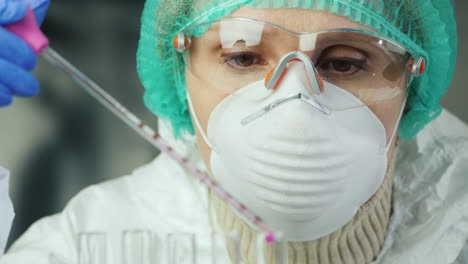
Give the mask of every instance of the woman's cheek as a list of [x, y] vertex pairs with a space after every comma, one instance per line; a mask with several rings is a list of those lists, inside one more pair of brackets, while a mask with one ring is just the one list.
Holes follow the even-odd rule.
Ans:
[[369, 108], [376, 116], [381, 122], [385, 129], [386, 133], [386, 138], [388, 144], [392, 136], [393, 132], [395, 128], [398, 124], [400, 112], [403, 106], [404, 99], [402, 97], [398, 97], [387, 102], [379, 103], [369, 106]]

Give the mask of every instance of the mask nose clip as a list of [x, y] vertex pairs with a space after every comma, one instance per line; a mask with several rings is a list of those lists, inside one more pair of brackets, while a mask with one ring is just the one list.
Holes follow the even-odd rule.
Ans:
[[294, 51], [287, 54], [281, 59], [277, 66], [270, 71], [267, 75], [265, 79], [265, 87], [269, 90], [274, 90], [279, 84], [283, 78], [287, 70], [286, 65], [293, 61], [302, 61], [305, 67], [307, 77], [310, 84], [312, 88], [314, 93], [319, 94], [324, 93], [324, 84], [323, 80], [320, 75], [315, 68], [313, 63], [309, 57], [303, 53], [298, 51]]

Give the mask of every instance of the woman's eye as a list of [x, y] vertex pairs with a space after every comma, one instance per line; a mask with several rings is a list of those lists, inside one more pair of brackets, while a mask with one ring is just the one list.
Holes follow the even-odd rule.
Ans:
[[368, 57], [363, 53], [354, 48], [343, 46], [335, 46], [329, 48], [324, 51], [320, 57], [316, 66], [319, 71], [325, 76], [336, 77], [342, 76], [343, 77], [352, 75], [360, 71], [365, 69], [366, 62]]
[[339, 72], [346, 72], [352, 69], [355, 67], [351, 62], [343, 60], [336, 60], [331, 62], [333, 69]]
[[245, 68], [250, 67], [257, 64], [261, 64], [262, 62], [261, 58], [258, 56], [254, 54], [245, 53], [243, 54], [237, 54], [227, 57], [224, 61], [228, 63], [232, 66], [238, 68]]
[[335, 72], [339, 72], [344, 73], [351, 72], [357, 70], [361, 68], [361, 65], [352, 61], [342, 59], [339, 59], [335, 60], [329, 61], [327, 65], [324, 65], [327, 70], [331, 70]]
[[331, 59], [327, 61], [319, 63], [317, 67], [321, 74], [325, 76], [347, 76], [352, 75], [364, 69], [364, 62], [360, 61], [356, 61], [349, 59], [338, 59]]

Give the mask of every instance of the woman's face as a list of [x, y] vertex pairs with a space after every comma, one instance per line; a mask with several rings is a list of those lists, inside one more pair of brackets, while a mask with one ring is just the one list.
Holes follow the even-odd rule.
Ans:
[[[304, 9], [278, 8], [279, 9], [256, 9], [243, 6], [231, 14], [232, 17], [237, 17], [250, 18], [260, 20], [274, 24], [295, 32], [310, 32], [331, 29], [347, 28], [365, 30], [371, 30], [371, 29], [347, 18], [323, 11], [319, 11]], [[207, 80], [213, 80], [213, 74], [210, 70], [210, 63], [198, 48], [205, 40], [202, 38], [209, 38], [210, 34], [205, 34], [199, 39], [194, 38], [192, 42], [190, 59], [193, 69], [186, 71], [186, 78], [187, 88], [191, 98], [194, 110], [202, 128], [206, 134], [209, 117], [218, 104], [225, 98], [231, 94], [227, 92], [219, 89], [214, 89], [212, 85], [207, 85]], [[385, 127], [387, 138], [387, 143], [392, 145], [387, 156], [390, 158], [394, 148], [395, 140], [389, 142], [398, 119], [406, 93], [402, 93], [390, 99], [380, 103], [368, 105], [369, 109], [375, 114]], [[210, 168], [210, 160], [211, 150], [207, 145], [196, 126], [195, 127], [198, 141], [201, 153], [208, 169]], [[274, 46], [275, 51], [280, 55], [284, 55], [292, 51], [296, 51], [297, 47], [296, 43], [290, 43], [284, 39], [273, 41], [278, 44]], [[403, 80], [397, 84], [403, 87], [406, 85], [406, 80]], [[215, 31], [220, 29], [213, 28], [208, 31]], [[345, 50], [344, 52], [349, 52], [353, 53], [354, 51]], [[219, 83], [220, 86], [228, 84]], [[313, 57], [317, 54], [309, 54]], [[192, 73], [196, 71], [196, 76]], [[192, 112], [192, 120], [194, 116]]]

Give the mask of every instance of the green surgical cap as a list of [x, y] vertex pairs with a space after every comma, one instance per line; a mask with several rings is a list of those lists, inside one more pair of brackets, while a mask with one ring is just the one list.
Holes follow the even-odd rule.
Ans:
[[[344, 16], [376, 30], [387, 37], [396, 41], [418, 55], [426, 56], [428, 63], [425, 73], [412, 82], [408, 96], [409, 110], [402, 119], [400, 129], [400, 137], [407, 139], [412, 138], [428, 123], [437, 117], [441, 111], [440, 100], [452, 81], [457, 53], [457, 35], [453, 4], [452, 0], [264, 0], [147, 0], [142, 17], [141, 35], [137, 57], [138, 72], [145, 89], [144, 102], [150, 110], [161, 118], [170, 120], [176, 137], [180, 138], [186, 132], [193, 134], [194, 130], [186, 103], [186, 91], [182, 56], [175, 51], [172, 42], [176, 34], [186, 26], [229, 15], [242, 5], [258, 8], [305, 8], [326, 11]], [[193, 32], [196, 36], [202, 34], [201, 32]]]

